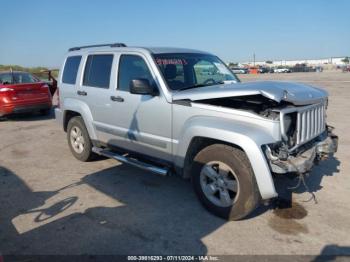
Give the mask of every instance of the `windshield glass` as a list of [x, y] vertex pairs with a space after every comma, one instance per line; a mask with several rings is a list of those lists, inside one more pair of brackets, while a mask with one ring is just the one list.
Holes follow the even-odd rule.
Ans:
[[211, 55], [196, 53], [175, 53], [173, 54], [155, 54], [154, 56], [155, 60], [167, 83], [168, 87], [172, 90], [181, 90], [219, 84], [223, 84], [227, 82], [240, 82], [235, 76], [220, 59], [215, 56]]

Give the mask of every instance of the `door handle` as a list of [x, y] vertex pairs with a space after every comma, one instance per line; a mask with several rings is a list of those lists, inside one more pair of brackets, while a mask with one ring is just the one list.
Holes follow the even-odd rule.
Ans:
[[119, 96], [115, 97], [117, 96], [112, 96], [109, 98], [113, 101], [120, 102], [124, 102], [124, 98], [123, 98]]
[[78, 90], [77, 93], [78, 95], [85, 96], [87, 95], [87, 92]]

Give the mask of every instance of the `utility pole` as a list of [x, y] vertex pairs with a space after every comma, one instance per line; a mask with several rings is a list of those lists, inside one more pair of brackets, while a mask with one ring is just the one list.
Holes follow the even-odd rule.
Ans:
[[255, 68], [255, 51], [253, 54], [253, 65]]

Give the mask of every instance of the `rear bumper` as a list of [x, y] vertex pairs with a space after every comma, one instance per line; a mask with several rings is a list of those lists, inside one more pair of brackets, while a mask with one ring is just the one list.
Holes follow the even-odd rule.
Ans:
[[11, 104], [5, 105], [1, 107], [0, 108], [0, 116], [10, 115], [13, 114], [26, 113], [33, 112], [41, 110], [49, 109], [53, 106], [52, 105], [51, 101], [46, 103], [32, 104], [21, 105]]
[[310, 171], [314, 165], [314, 164], [326, 159], [337, 151], [338, 145], [338, 137], [332, 133], [332, 129], [328, 129], [310, 148], [300, 153], [295, 156], [290, 156], [285, 160], [278, 159], [275, 155], [274, 157], [268, 149], [266, 152], [267, 158], [268, 158], [271, 170], [274, 173], [280, 174], [291, 173], [306, 173]]

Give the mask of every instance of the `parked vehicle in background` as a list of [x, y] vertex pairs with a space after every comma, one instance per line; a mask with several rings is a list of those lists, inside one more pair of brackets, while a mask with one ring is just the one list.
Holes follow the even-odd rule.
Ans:
[[52, 105], [52, 97], [50, 92], [49, 85], [41, 81], [36, 77], [30, 73], [17, 71], [7, 71], [3, 72], [0, 72], [0, 116], [3, 116], [18, 113], [34, 112], [38, 111], [42, 114], [45, 115], [49, 113]]
[[233, 73], [238, 74], [247, 74], [249, 70], [246, 68], [232, 67], [234, 68], [230, 68]]
[[291, 70], [290, 69], [285, 67], [280, 67], [282, 68], [276, 68], [274, 69], [274, 73], [291, 73]]
[[[255, 209], [262, 200], [267, 200], [278, 196], [272, 174], [285, 175], [289, 173], [301, 175], [310, 171], [315, 163], [325, 158], [337, 150], [337, 138], [326, 124], [326, 112], [328, 97], [327, 91], [306, 84], [268, 81], [240, 83], [238, 79], [217, 56], [205, 52], [189, 49], [128, 47], [124, 44], [107, 44], [72, 48], [66, 56], [59, 75], [59, 105], [55, 110], [56, 119], [67, 135], [68, 144], [73, 155], [80, 161], [89, 161], [96, 154], [106, 156], [163, 175], [178, 175], [191, 180], [198, 198], [210, 212], [225, 219], [236, 220], [246, 216]], [[203, 74], [204, 70], [213, 74]]]
[[316, 66], [315, 69], [316, 72], [323, 72], [323, 67], [321, 66]]
[[350, 65], [346, 65], [348, 66], [343, 66], [342, 68], [342, 72], [350, 72]]
[[263, 67], [261, 67], [258, 69], [259, 73], [263, 74], [264, 73], [268, 73], [269, 72], [269, 68]]
[[319, 70], [318, 72], [322, 72], [323, 68], [319, 66], [317, 67], [308, 66], [307, 64], [303, 63], [301, 64], [297, 64], [291, 68], [291, 71], [294, 72], [316, 72], [318, 70]]

